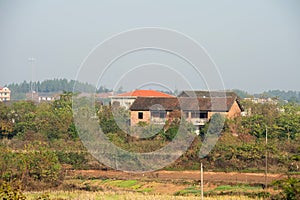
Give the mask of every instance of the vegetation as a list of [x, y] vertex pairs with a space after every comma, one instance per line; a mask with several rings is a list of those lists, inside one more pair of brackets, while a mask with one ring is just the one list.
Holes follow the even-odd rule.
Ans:
[[290, 91], [276, 90], [272, 90], [266, 91], [262, 93], [256, 94], [251, 95], [245, 91], [237, 89], [232, 90], [241, 98], [243, 99], [246, 98], [256, 97], [257, 98], [271, 98], [276, 99], [282, 101], [287, 101], [291, 103], [300, 103], [300, 92], [298, 91]]
[[60, 93], [64, 91], [67, 92], [73, 92], [74, 88], [74, 85], [76, 85], [76, 90], [82, 92], [95, 92], [99, 93], [108, 92], [112, 91], [106, 88], [107, 87], [101, 86], [96, 89], [93, 85], [86, 83], [79, 82], [79, 81], [63, 79], [55, 79], [51, 80], [47, 80], [34, 82], [30, 82], [24, 81], [21, 83], [12, 83], [7, 85], [7, 86], [12, 92], [11, 96], [13, 100], [22, 100], [26, 99], [26, 95], [24, 94], [31, 92], [31, 88], [32, 89], [36, 92], [43, 93], [47, 93], [51, 94], [56, 93]]
[[3, 182], [0, 186], [0, 199], [3, 200], [26, 200], [26, 199], [25, 195], [21, 192], [19, 188], [11, 186], [9, 183], [5, 182]]
[[298, 91], [290, 91], [274, 90], [270, 90], [265, 92], [264, 92], [261, 94], [257, 94], [254, 96], [259, 97], [265, 97], [276, 98], [280, 100], [287, 100], [289, 102], [296, 103], [300, 103], [300, 92]]
[[[162, 194], [145, 194], [130, 192], [97, 192], [75, 191], [70, 192], [60, 191], [56, 191], [54, 192], [52, 191], [49, 196], [50, 196], [49, 199], [70, 199], [79, 200], [83, 199], [104, 200], [115, 200], [113, 199], [122, 200], [153, 200], [151, 199], [160, 200], [198, 200], [199, 198], [200, 197], [187, 196], [189, 197], [183, 196], [164, 195]], [[216, 196], [212, 197], [205, 197], [206, 200], [225, 200], [229, 199], [240, 200], [257, 200], [260, 198], [250, 198], [246, 196]], [[37, 197], [42, 194], [38, 194], [32, 193], [34, 194], [29, 194], [27, 195], [29, 200], [33, 200], [38, 199]]]
[[276, 188], [283, 190], [279, 194], [274, 196], [273, 198], [276, 199], [296, 200], [300, 199], [300, 179], [298, 178], [293, 177], [289, 176], [288, 178], [280, 180], [274, 181], [273, 185], [276, 186], [278, 187]]
[[[9, 103], [0, 102], [0, 181], [18, 185], [22, 189], [34, 189], [38, 190], [44, 187], [57, 187], [63, 182], [65, 169], [101, 169], [105, 168], [102, 164], [94, 160], [81, 144], [73, 119], [71, 99], [73, 94], [65, 91], [60, 99], [53, 102], [41, 103], [37, 104], [30, 101], [21, 101]], [[299, 173], [300, 159], [300, 105], [295, 103], [283, 104], [255, 104], [249, 101], [242, 102], [247, 115], [230, 119], [225, 119], [220, 115], [214, 115], [210, 123], [205, 125], [201, 132], [200, 137], [196, 136], [190, 148], [176, 161], [165, 169], [181, 170], [186, 169], [199, 169], [200, 159], [198, 155], [205, 134], [220, 134], [220, 139], [211, 152], [205, 158], [201, 159], [206, 169], [217, 171], [236, 171], [259, 172], [265, 170], [265, 156], [268, 152], [268, 172], [273, 173]], [[150, 152], [161, 148], [173, 140], [179, 129], [179, 121], [167, 122], [164, 127], [156, 127], [152, 125], [142, 124], [136, 129], [125, 130], [126, 126], [122, 127], [120, 124], [127, 124], [128, 112], [122, 108], [116, 108], [96, 103], [96, 113], [99, 120], [99, 125], [110, 141], [126, 150], [134, 152]], [[299, 179], [294, 178], [280, 181], [272, 187], [280, 189], [281, 198], [291, 199], [299, 197]], [[139, 183], [132, 181], [124, 183], [111, 183], [110, 188], [115, 186], [127, 189], [137, 188], [142, 192], [151, 191], [151, 188], [141, 188]], [[138, 138], [126, 133], [125, 131], [133, 132], [140, 131], [150, 137]], [[90, 185], [86, 185], [86, 189], [95, 190]], [[264, 140], [268, 132], [268, 145]], [[190, 124], [185, 124], [190, 131]], [[231, 192], [237, 188], [230, 188]], [[218, 189], [210, 192], [216, 193]], [[156, 134], [152, 134], [154, 130]]]
[[[82, 91], [85, 92], [93, 92], [95, 91], [95, 87], [87, 83], [82, 83], [74, 80], [60, 79], [55, 79], [51, 80], [47, 80], [40, 82], [41, 81], [35, 82], [27, 82], [25, 81], [19, 84], [13, 83], [6, 86], [9, 87], [12, 92], [19, 93], [25, 93], [30, 92], [32, 86], [33, 84], [34, 88], [32, 88], [38, 92], [46, 92], [44, 93], [53, 92], [58, 92], [63, 91], [72, 92], [74, 87], [74, 85]], [[102, 87], [101, 87], [101, 89], [106, 89]]]

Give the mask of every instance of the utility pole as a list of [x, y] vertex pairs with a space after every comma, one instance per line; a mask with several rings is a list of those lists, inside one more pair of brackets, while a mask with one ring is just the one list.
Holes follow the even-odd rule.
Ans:
[[34, 72], [35, 74], [34, 64], [36, 60], [35, 58], [31, 57], [32, 58], [28, 58], [28, 62], [30, 63], [31, 67], [31, 81], [30, 88], [31, 96], [31, 100], [33, 100], [33, 95], [35, 91], [35, 85], [34, 83], [35, 79]]
[[203, 190], [203, 165], [201, 161], [200, 169], [201, 167], [200, 172], [200, 178], [201, 176], [200, 180], [201, 178], [200, 183], [201, 181], [200, 185], [201, 183], [201, 200], [205, 200], [204, 199], [203, 193], [204, 195]]
[[266, 136], [265, 141], [266, 145], [265, 160], [265, 189], [267, 189], [267, 180], [268, 166], [268, 130], [266, 126]]

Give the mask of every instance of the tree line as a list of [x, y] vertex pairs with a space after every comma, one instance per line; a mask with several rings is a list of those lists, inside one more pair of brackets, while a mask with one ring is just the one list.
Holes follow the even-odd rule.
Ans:
[[33, 82], [29, 81], [31, 82], [24, 81], [21, 83], [13, 83], [6, 85], [11, 91], [12, 93], [11, 95], [13, 100], [19, 100], [26, 99], [26, 98], [25, 94], [31, 92], [31, 90], [41, 93], [56, 93], [64, 91], [69, 92], [73, 92], [75, 84], [76, 86], [76, 90], [82, 92], [95, 92], [100, 93], [112, 91], [103, 86], [101, 86], [97, 88], [94, 86], [88, 83], [83, 83], [79, 81], [74, 80], [60, 79], [54, 79], [52, 80], [48, 80]]

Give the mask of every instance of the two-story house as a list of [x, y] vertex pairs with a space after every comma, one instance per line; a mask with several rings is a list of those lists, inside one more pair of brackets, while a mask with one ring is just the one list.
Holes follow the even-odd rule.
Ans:
[[130, 109], [131, 112], [130, 117], [131, 125], [134, 126], [141, 122], [151, 123], [158, 124], [163, 124], [173, 116], [172, 113], [176, 112], [176, 113], [180, 112], [180, 117], [182, 117], [193, 124], [197, 130], [207, 122], [208, 122], [213, 114], [218, 113], [222, 114], [225, 118], [232, 118], [241, 115], [242, 109], [239, 103], [237, 95], [233, 93], [229, 93], [223, 97], [224, 93], [219, 93], [215, 92], [214, 96], [210, 95], [206, 96], [202, 94], [207, 94], [206, 91], [202, 93], [200, 91], [197, 93], [203, 97], [198, 97], [198, 95], [193, 95], [196, 97], [191, 97], [187, 95], [181, 95], [181, 97], [175, 98], [154, 97], [152, 98], [138, 97], [131, 106]]
[[9, 88], [5, 87], [0, 87], [0, 101], [4, 102], [6, 101], [10, 101], [11, 99], [11, 90], [10, 92]]

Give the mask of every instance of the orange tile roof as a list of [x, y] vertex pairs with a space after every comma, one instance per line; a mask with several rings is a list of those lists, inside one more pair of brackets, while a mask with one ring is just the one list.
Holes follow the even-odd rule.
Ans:
[[153, 90], [135, 90], [133, 91], [117, 95], [118, 96], [122, 96], [126, 97], [124, 96], [140, 97], [174, 97], [174, 96], [161, 92]]

